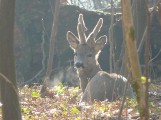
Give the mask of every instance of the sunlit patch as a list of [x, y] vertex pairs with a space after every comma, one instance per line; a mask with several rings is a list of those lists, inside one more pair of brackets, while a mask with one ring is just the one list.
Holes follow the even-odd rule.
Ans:
[[0, 106], [1, 108], [3, 104], [0, 102]]

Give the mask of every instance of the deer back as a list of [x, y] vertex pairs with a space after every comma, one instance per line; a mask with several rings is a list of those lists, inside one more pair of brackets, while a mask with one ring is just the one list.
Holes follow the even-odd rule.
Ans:
[[[111, 74], [108, 73], [103, 71], [99, 71], [91, 80], [88, 84], [86, 88], [81, 101], [86, 102], [93, 102], [94, 100], [98, 100], [102, 101], [106, 99], [110, 100], [108, 101], [113, 101], [123, 96], [125, 93], [126, 84], [129, 84], [126, 82], [128, 82], [126, 78], [118, 74], [113, 73]], [[127, 89], [126, 95], [131, 98], [134, 97], [133, 91], [130, 85], [129, 85]]]

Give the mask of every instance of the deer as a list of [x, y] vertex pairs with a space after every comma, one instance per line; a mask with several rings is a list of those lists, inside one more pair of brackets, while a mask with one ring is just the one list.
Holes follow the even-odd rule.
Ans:
[[[96, 100], [101, 101], [108, 99], [108, 101], [113, 101], [124, 95], [124, 88], [128, 81], [127, 79], [119, 74], [113, 73], [108, 73], [102, 70], [98, 62], [98, 58], [101, 51], [103, 49], [107, 42], [107, 37], [108, 36], [104, 35], [100, 37], [96, 40], [97, 35], [99, 32], [103, 24], [103, 20], [101, 17], [98, 21], [92, 32], [87, 36], [86, 35], [87, 28], [84, 21], [83, 16], [83, 14], [79, 14], [77, 28], [78, 37], [77, 37], [70, 31], [67, 32], [66, 37], [70, 47], [74, 52], [74, 66], [76, 69], [80, 82], [80, 88], [82, 89], [83, 95], [81, 101], [82, 102], [92, 102]], [[127, 96], [132, 97], [133, 95], [133, 89], [130, 87], [128, 87], [127, 92]]]

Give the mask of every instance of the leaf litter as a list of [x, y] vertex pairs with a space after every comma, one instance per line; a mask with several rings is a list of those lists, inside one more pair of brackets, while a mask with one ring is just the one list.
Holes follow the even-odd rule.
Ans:
[[[99, 101], [94, 101], [94, 103], [90, 103], [80, 102], [81, 97], [82, 95], [81, 90], [77, 87], [68, 87], [70, 88], [61, 85], [53, 88], [48, 91], [49, 92], [48, 96], [42, 98], [40, 94], [40, 86], [37, 86], [29, 87], [26, 85], [20, 90], [19, 91], [20, 99], [22, 115], [23, 120], [117, 120], [118, 115], [121, 107], [122, 100], [121, 98], [114, 102], [110, 102], [107, 100], [101, 102]], [[139, 120], [139, 115], [137, 109], [137, 104], [136, 100], [127, 98], [125, 103], [124, 104], [124, 108], [122, 112], [122, 120]], [[150, 109], [149, 110], [151, 116], [151, 120], [160, 120], [161, 116], [161, 106], [158, 102], [154, 101], [154, 97], [153, 96], [152, 101], [149, 102]], [[0, 114], [0, 118], [2, 117]]]

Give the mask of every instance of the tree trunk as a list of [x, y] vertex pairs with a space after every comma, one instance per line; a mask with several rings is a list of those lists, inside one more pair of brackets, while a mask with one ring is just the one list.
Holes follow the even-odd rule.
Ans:
[[60, 2], [59, 0], [55, 0], [54, 3], [54, 5], [53, 5], [55, 9], [54, 12], [53, 24], [51, 32], [50, 42], [49, 55], [48, 61], [47, 70], [44, 82], [40, 92], [40, 93], [43, 98], [46, 94], [46, 89], [49, 85], [51, 81], [51, 75], [53, 62], [54, 52], [54, 47], [56, 39], [57, 29], [58, 22], [59, 12], [60, 6]]
[[15, 4], [15, 0], [1, 0], [0, 3], [0, 45], [0, 74], [1, 92], [1, 100], [3, 105], [2, 106], [2, 112], [3, 120], [21, 120], [21, 112], [19, 103], [18, 92], [16, 84], [15, 62], [14, 59], [14, 50], [13, 46], [14, 40], [13, 42], [14, 19]]
[[[132, 12], [134, 24], [136, 40], [138, 50], [136, 51], [138, 51], [138, 55], [139, 55], [141, 59], [139, 60], [143, 62], [142, 64], [145, 64], [145, 69], [143, 73], [147, 79], [149, 78], [149, 53], [150, 55], [149, 47], [150, 47], [148, 43], [149, 43], [149, 42], [148, 38], [151, 38], [147, 35], [151, 34], [148, 32], [150, 28], [149, 26], [150, 24], [149, 18], [148, 9], [146, 2], [146, 0], [132, 0]], [[146, 109], [145, 116], [147, 117], [146, 119], [150, 118], [149, 117], [148, 110], [148, 80], [146, 80], [147, 81], [146, 84], [146, 94], [145, 92], [146, 99], [145, 101], [147, 109], [146, 107], [145, 111]], [[143, 59], [142, 55], [144, 54], [145, 55], [144, 60], [140, 60]], [[144, 52], [144, 46], [146, 50]], [[147, 39], [148, 41], [146, 41]]]
[[131, 4], [130, 0], [122, 0], [121, 3], [122, 7], [123, 19], [123, 28], [125, 39], [125, 44], [128, 56], [129, 62], [131, 73], [132, 81], [132, 85], [136, 94], [136, 96], [138, 104], [138, 108], [140, 115], [140, 119], [143, 120], [148, 120], [146, 114], [147, 110], [146, 109], [146, 92], [145, 85], [141, 80], [141, 71], [140, 69], [138, 57], [136, 45], [135, 30], [132, 17], [131, 8]]
[[143, 38], [144, 43], [145, 42], [145, 38], [147, 37], [143, 36], [144, 35], [144, 31], [146, 31], [147, 21], [147, 14], [146, 12], [144, 0], [132, 0], [132, 13], [134, 25], [136, 38], [137, 45], [138, 47], [140, 43]]

